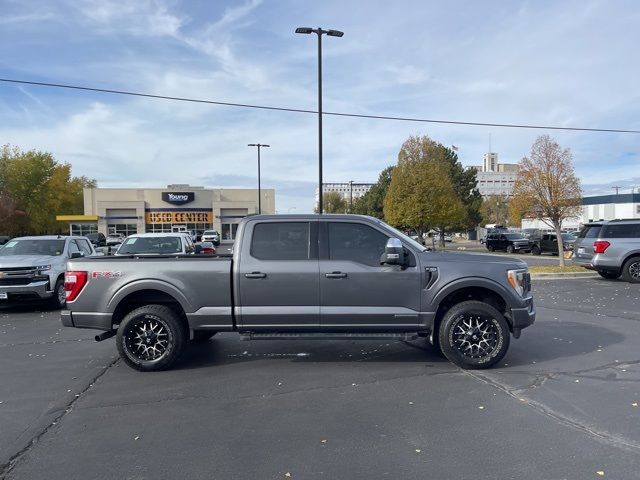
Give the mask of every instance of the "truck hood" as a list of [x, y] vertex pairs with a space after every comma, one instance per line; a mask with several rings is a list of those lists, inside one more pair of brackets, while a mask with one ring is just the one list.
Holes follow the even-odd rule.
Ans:
[[10, 256], [0, 256], [0, 268], [10, 268], [29, 267], [45, 265], [59, 265], [64, 263], [64, 256], [30, 255], [12, 255]]
[[424, 259], [428, 262], [430, 260], [437, 260], [442, 262], [469, 263], [477, 263], [497, 265], [502, 265], [507, 269], [521, 269], [529, 267], [523, 260], [515, 259], [508, 257], [501, 258], [497, 256], [481, 254], [471, 253], [441, 252], [423, 252], [422, 254]]

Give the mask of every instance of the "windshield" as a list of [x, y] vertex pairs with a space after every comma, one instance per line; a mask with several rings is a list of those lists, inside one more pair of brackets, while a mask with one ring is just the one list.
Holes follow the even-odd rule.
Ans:
[[203, 235], [216, 235], [217, 233], [217, 231], [212, 230], [208, 230], [204, 232]]
[[378, 221], [379, 223], [389, 229], [400, 239], [404, 242], [409, 243], [412, 247], [416, 248], [420, 251], [428, 251], [425, 247], [397, 229], [379, 220]]
[[65, 240], [23, 239], [25, 240], [13, 240], [4, 245], [0, 250], [0, 256], [25, 255], [59, 256], [63, 253]]
[[505, 237], [510, 240], [522, 239], [523, 237], [519, 234], [511, 233], [507, 233], [509, 234], [505, 234]]
[[575, 235], [571, 233], [565, 233], [561, 234], [561, 236], [564, 241], [571, 241], [575, 240]]
[[126, 239], [117, 252], [118, 255], [131, 254], [163, 254], [182, 253], [182, 245], [180, 237], [132, 237], [127, 239]]

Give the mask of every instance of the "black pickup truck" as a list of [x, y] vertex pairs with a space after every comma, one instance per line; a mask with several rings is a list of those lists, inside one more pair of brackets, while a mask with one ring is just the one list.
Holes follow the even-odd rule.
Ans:
[[519, 260], [475, 254], [432, 252], [399, 231], [374, 218], [354, 215], [261, 215], [248, 217], [240, 223], [232, 256], [212, 258], [190, 255], [126, 256], [70, 259], [66, 275], [67, 309], [61, 312], [64, 326], [104, 330], [96, 339], [101, 340], [117, 334], [116, 345], [125, 363], [138, 370], [157, 370], [171, 367], [189, 340], [207, 340], [217, 332], [237, 332], [248, 339], [363, 339], [428, 337], [450, 361], [464, 368], [488, 368], [504, 357], [512, 334], [517, 339], [522, 329], [534, 323], [535, 313], [527, 264]]

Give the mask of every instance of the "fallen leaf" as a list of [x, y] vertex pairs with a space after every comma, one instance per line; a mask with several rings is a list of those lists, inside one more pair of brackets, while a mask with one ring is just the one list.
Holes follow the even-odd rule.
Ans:
[[139, 436], [135, 436], [134, 439], [136, 442], [140, 437]]
[[[631, 404], [633, 407], [638, 407], [638, 403], [636, 402], [635, 402]], [[1, 401], [0, 403], [2, 403]]]
[[597, 471], [597, 473], [596, 471], [597, 475], [602, 476], [604, 476], [604, 471]]
[[416, 449], [416, 451], [415, 449], [416, 453], [421, 453], [421, 449]]
[[321, 442], [321, 443], [326, 444], [327, 442], [327, 440], [326, 439], [322, 439]]
[[285, 472], [285, 477], [291, 478], [291, 475], [288, 471], [286, 474]]
[[478, 408], [482, 410], [484, 409], [484, 406], [479, 406]]
[[577, 379], [576, 378], [575, 383], [579, 383], [579, 380]]
[[415, 403], [413, 402], [409, 402], [409, 405], [413, 405]]

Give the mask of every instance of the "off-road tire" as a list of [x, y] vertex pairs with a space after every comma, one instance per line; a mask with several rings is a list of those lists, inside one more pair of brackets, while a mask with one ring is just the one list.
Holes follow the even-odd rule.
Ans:
[[515, 251], [513, 246], [512, 245], [508, 245], [506, 248], [506, 253], [511, 254], [513, 254]]
[[[188, 339], [187, 329], [175, 312], [165, 305], [147, 305], [136, 309], [127, 314], [119, 326], [116, 338], [118, 352], [125, 363], [136, 370], [145, 371], [155, 371], [168, 369], [172, 366], [182, 353]], [[156, 349], [162, 353], [155, 358], [145, 358], [145, 353], [151, 348]], [[152, 330], [156, 333], [157, 337], [140, 337], [141, 333]]]
[[535, 256], [539, 256], [541, 253], [540, 248], [536, 246], [533, 246], [531, 250], [531, 254]]
[[627, 260], [624, 265], [622, 269], [622, 280], [632, 283], [640, 283], [640, 256], [636, 256]]
[[[464, 369], [485, 369], [491, 367], [502, 359], [508, 350], [510, 339], [509, 326], [504, 316], [492, 306], [484, 302], [471, 300], [459, 303], [450, 308], [444, 316], [440, 324], [439, 335], [440, 348], [447, 359], [456, 365]], [[478, 346], [484, 340], [487, 346], [482, 348], [487, 352], [482, 356], [479, 347], [475, 356], [473, 347], [466, 353], [464, 342], [471, 344], [477, 341]], [[471, 331], [475, 331], [474, 325], [478, 325], [481, 321], [486, 333], [477, 332], [477, 334], [469, 335], [468, 340], [460, 340]]]

